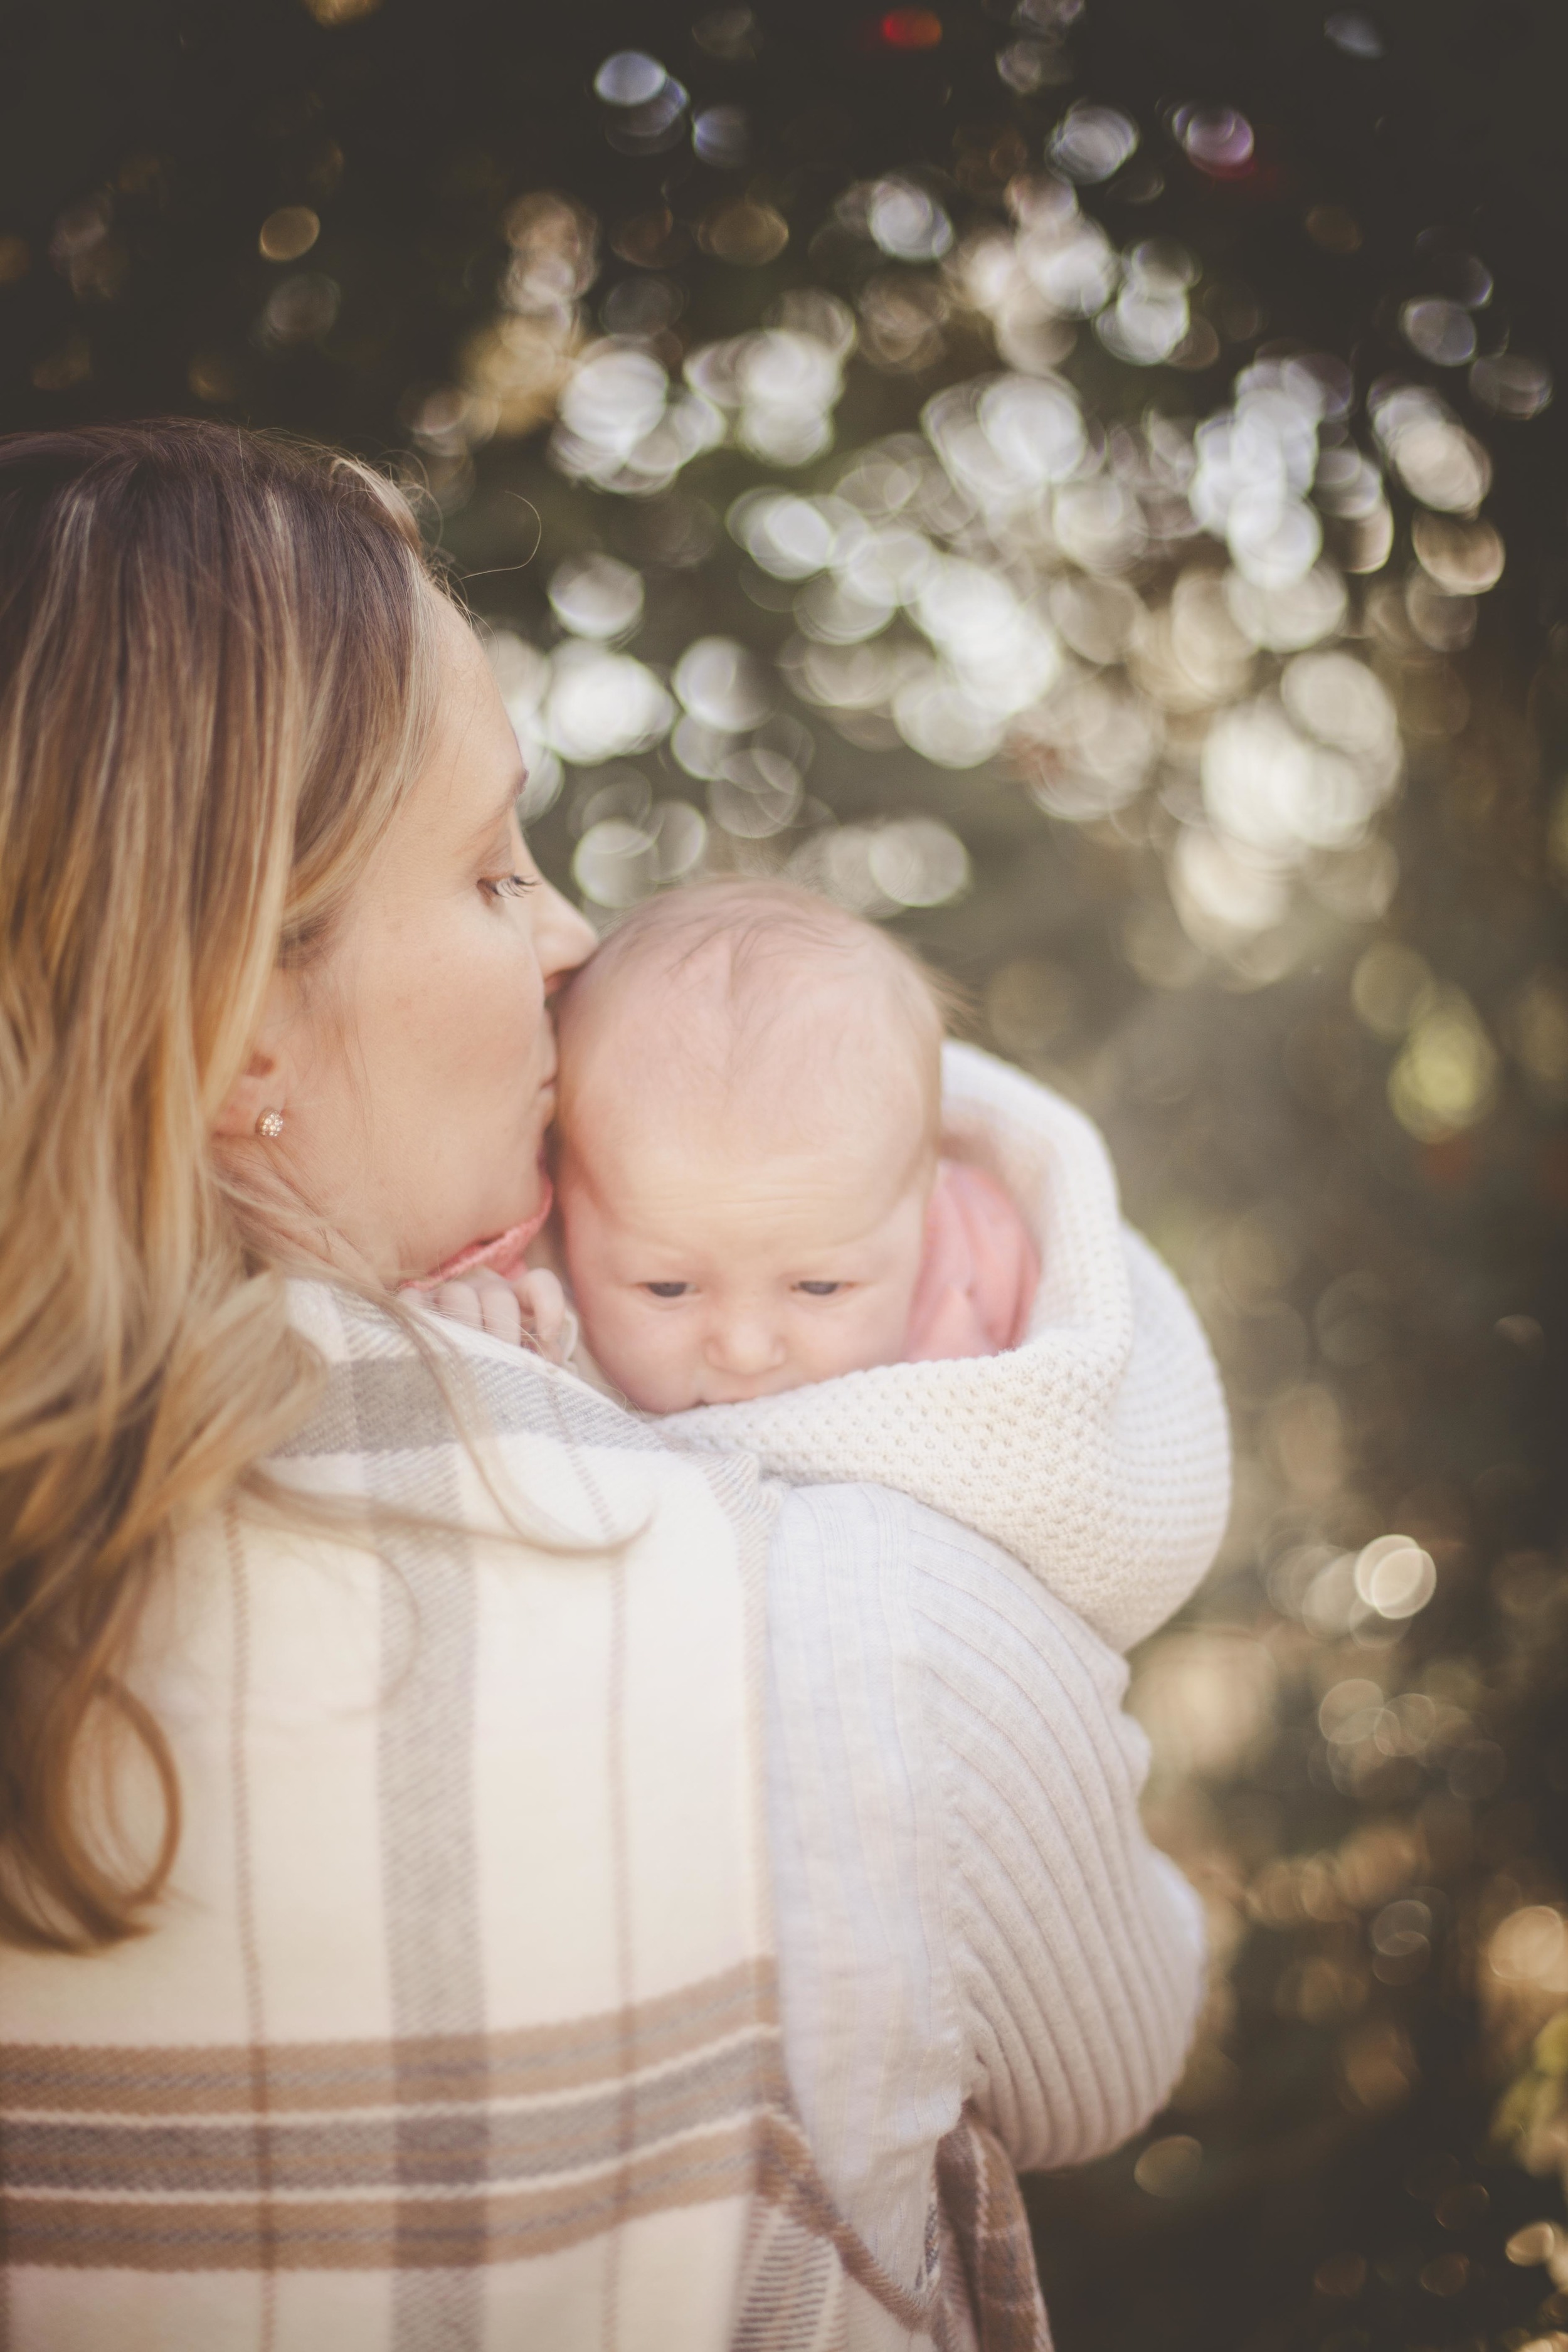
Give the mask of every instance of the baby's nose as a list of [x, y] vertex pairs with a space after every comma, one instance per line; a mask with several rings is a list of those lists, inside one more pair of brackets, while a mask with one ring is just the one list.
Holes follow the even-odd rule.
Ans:
[[738, 1377], [753, 1377], [775, 1369], [784, 1361], [785, 1350], [783, 1336], [772, 1319], [764, 1317], [731, 1317], [717, 1323], [708, 1334], [707, 1355], [713, 1367]]

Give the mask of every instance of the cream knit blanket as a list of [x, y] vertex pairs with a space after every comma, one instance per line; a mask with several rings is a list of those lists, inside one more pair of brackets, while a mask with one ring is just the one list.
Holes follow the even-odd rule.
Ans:
[[951, 1043], [943, 1051], [944, 1150], [995, 1175], [1025, 1212], [1041, 1250], [1043, 1272], [1025, 1344], [999, 1357], [884, 1366], [751, 1402], [700, 1408], [662, 1420], [659, 1432], [673, 1443], [707, 1452], [746, 1453], [793, 1484], [863, 1480], [893, 1487], [986, 1535], [1019, 1559], [1109, 1643], [1123, 1651], [1162, 1623], [1193, 1591], [1215, 1556], [1228, 1510], [1230, 1474], [1228, 1427], [1215, 1361], [1190, 1302], [1152, 1250], [1121, 1221], [1114, 1171], [1094, 1126], [1058, 1095], [976, 1048]]

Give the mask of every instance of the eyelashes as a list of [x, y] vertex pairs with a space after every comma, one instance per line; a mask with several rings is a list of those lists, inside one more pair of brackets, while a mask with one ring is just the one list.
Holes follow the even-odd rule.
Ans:
[[536, 887], [534, 877], [513, 872], [503, 876], [482, 879], [480, 886], [486, 894], [496, 899], [506, 898], [520, 898]]

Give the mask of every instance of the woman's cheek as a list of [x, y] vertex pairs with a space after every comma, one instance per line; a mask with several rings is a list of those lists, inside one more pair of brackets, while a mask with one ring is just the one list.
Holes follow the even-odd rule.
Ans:
[[493, 1040], [497, 1050], [510, 1057], [528, 1050], [536, 1039], [545, 1014], [542, 982], [530, 942], [514, 930], [491, 943], [490, 955], [474, 961], [475, 983], [471, 992], [469, 1013], [476, 1034]]

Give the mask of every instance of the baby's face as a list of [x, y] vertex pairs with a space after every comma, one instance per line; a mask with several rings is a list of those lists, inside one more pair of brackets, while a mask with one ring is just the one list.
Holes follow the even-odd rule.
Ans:
[[764, 1396], [900, 1359], [921, 1256], [933, 1166], [925, 1153], [912, 1154], [908, 1119], [877, 1121], [846, 1150], [761, 1149], [747, 1156], [706, 1121], [686, 1118], [630, 1138], [569, 1137], [563, 1152], [559, 1197], [569, 1271], [587, 1343], [607, 1377], [640, 1409], [659, 1413]]

